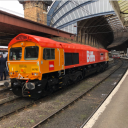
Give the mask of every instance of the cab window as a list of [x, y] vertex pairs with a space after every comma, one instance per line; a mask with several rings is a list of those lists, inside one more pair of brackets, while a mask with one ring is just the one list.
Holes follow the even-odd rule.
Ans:
[[39, 47], [37, 46], [28, 46], [30, 47], [25, 47], [25, 54], [24, 59], [27, 60], [37, 60], [38, 59]]
[[21, 60], [22, 54], [22, 48], [18, 47], [14, 48], [11, 48], [10, 51], [9, 56], [9, 60]]
[[44, 47], [43, 54], [43, 59], [48, 60], [55, 59], [55, 49], [45, 48]]

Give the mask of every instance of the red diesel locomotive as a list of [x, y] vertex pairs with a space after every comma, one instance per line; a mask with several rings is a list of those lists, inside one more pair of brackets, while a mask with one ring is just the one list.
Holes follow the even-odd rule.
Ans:
[[[34, 98], [38, 98], [45, 94], [47, 91], [52, 92], [57, 89], [61, 87], [65, 87], [74, 82], [78, 81], [91, 74], [97, 72], [103, 71], [107, 68], [108, 64], [108, 51], [104, 49], [99, 48], [101, 49], [96, 48], [86, 45], [71, 43], [66, 43], [58, 42], [48, 38], [42, 37], [26, 34], [19, 34], [13, 39], [11, 41], [8, 46], [8, 63], [9, 73], [11, 81], [11, 86], [13, 93], [19, 96], [28, 96]], [[5, 86], [9, 86], [9, 82], [8, 84], [6, 81]]]

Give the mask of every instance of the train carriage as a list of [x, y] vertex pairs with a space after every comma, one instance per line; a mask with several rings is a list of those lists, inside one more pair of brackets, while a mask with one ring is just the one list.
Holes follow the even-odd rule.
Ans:
[[[11, 41], [8, 46], [9, 50], [8, 61], [9, 73], [11, 81], [11, 85], [13, 93], [19, 96], [28, 96], [34, 98], [38, 98], [45, 94], [48, 91], [52, 92], [52, 91], [56, 90], [61, 87], [65, 87], [72, 83], [84, 78], [85, 77], [91, 73], [103, 71], [108, 65], [108, 51], [104, 49], [99, 49], [86, 45], [77, 44], [71, 43], [65, 43], [59, 42], [43, 37], [36, 36], [27, 34], [19, 34], [13, 39]], [[6, 86], [10, 85], [6, 81], [5, 86]]]

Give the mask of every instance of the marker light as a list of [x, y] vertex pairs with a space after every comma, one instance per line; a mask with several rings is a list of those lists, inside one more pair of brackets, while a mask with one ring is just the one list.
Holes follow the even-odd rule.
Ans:
[[10, 76], [11, 75], [14, 73], [10, 72]]
[[34, 73], [35, 76], [39, 75], [37, 74], [39, 73]]

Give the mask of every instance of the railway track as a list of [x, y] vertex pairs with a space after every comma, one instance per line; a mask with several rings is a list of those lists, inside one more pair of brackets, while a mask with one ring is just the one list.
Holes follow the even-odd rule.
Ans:
[[26, 108], [27, 105], [27, 107], [33, 104], [33, 101], [31, 100], [27, 100], [23, 98], [19, 97], [14, 97], [14, 99], [10, 101], [8, 101], [4, 103], [0, 104], [0, 110], [2, 110], [0, 114], [0, 120], [1, 120], [8, 117], [9, 116], [22, 110]]
[[17, 96], [16, 96], [12, 93], [11, 88], [7, 88], [3, 86], [0, 86], [0, 105], [13, 100], [17, 98]]
[[[29, 100], [25, 98], [17, 98], [17, 99], [10, 101], [4, 103], [0, 105], [0, 110], [2, 110], [2, 113], [0, 113], [0, 119], [4, 119], [3, 118], [5, 119], [5, 117], [9, 117], [15, 113], [16, 113], [25, 109], [26, 108], [33, 106], [34, 104], [38, 104], [38, 103], [42, 102], [42, 99], [35, 101], [29, 99]], [[71, 103], [66, 104], [60, 109], [53, 113], [48, 117], [44, 119], [33, 127], [33, 128], [36, 127], [37, 127], [43, 123], [44, 123], [48, 120], [53, 117], [57, 114], [64, 110], [65, 109], [69, 107], [67, 106], [69, 106], [76, 102], [85, 95], [95, 88], [98, 84], [102, 82], [114, 72], [117, 70], [117, 66], [116, 69], [109, 74], [109, 75], [94, 86], [87, 91], [82, 94], [70, 102]], [[116, 65], [114, 63], [111, 68], [111, 66], [107, 69], [110, 69]], [[43, 99], [45, 102], [49, 97], [49, 96]], [[7, 108], [11, 108], [9, 107], [12, 106], [12, 108], [8, 110]], [[121, 61], [120, 64], [118, 68], [121, 66]], [[9, 111], [4, 111], [7, 110]], [[56, 95], [55, 93], [54, 95]]]
[[13, 101], [17, 99], [18, 98], [20, 97], [14, 95], [11, 90], [11, 87], [7, 88], [2, 84], [4, 83], [1, 83], [0, 86], [0, 105]]
[[[126, 70], [122, 73], [124, 74], [119, 74], [120, 77], [116, 83], [112, 83], [116, 85], [113, 87], [113, 88], [104, 99], [98, 106], [95, 110], [96, 111], [92, 111], [94, 112], [88, 117], [84, 123], [81, 123], [83, 124], [79, 127], [81, 128], [85, 127], [84, 126], [90, 119], [100, 107], [102, 104], [107, 98], [109, 96], [116, 86], [120, 81], [126, 72], [128, 68], [128, 65], [125, 65], [123, 68]], [[128, 62], [128, 60], [125, 61]], [[122, 58], [122, 60], [123, 60], [123, 59]], [[123, 64], [122, 63], [122, 65], [123, 65]]]
[[3, 86], [5, 85], [1, 86], [0, 87], [0, 93], [5, 92], [10, 90], [12, 88], [7, 88]]
[[0, 83], [0, 93], [3, 92], [9, 91], [11, 88], [9, 87], [10, 88], [6, 88], [4, 85], [4, 82], [7, 81], [9, 80], [5, 80], [5, 81], [3, 81], [3, 83]]
[[32, 127], [32, 128], [36, 128], [40, 127], [49, 120], [56, 116], [57, 115], [61, 112], [67, 109], [68, 107], [69, 109], [69, 106], [73, 105], [75, 103], [81, 99], [81, 98], [89, 93], [96, 87], [105, 80], [112, 74], [119, 69], [122, 65], [121, 63], [119, 66], [119, 67], [112, 72], [105, 78], [101, 81], [91, 88], [86, 92], [79, 96], [75, 99], [60, 109], [55, 112], [45, 119], [44, 119]]
[[17, 99], [21, 97], [19, 97], [14, 95], [10, 96], [9, 96], [5, 98], [0, 99], [0, 106], [10, 102], [12, 102]]
[[[88, 94], [101, 83], [104, 82], [108, 77], [109, 79], [110, 74], [111, 75], [119, 69], [123, 64], [123, 61], [118, 67], [117, 69], [116, 69], [112, 72], [105, 78], [101, 81], [91, 88], [86, 92], [79, 96], [69, 103], [67, 104], [63, 107], [52, 114], [48, 117], [44, 119], [32, 127], [33, 128], [41, 128], [42, 126], [43, 125], [48, 121], [53, 118], [57, 115], [59, 115], [59, 113], [69, 108], [69, 106], [70, 106], [74, 104], [80, 100], [86, 95]], [[89, 121], [90, 116], [88, 119]], [[106, 99], [105, 97], [104, 101]], [[122, 78], [121, 76], [120, 79]], [[82, 128], [82, 126], [80, 127]]]

